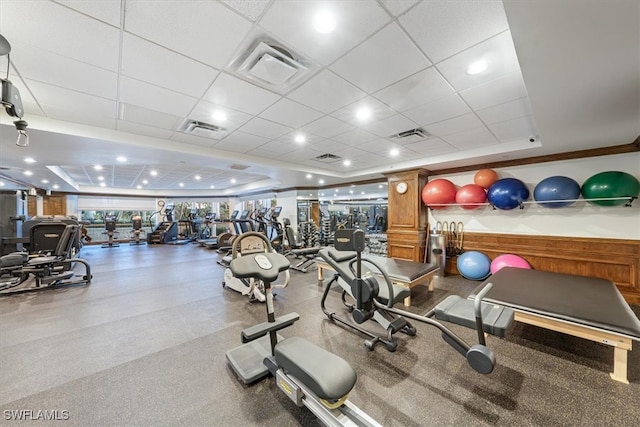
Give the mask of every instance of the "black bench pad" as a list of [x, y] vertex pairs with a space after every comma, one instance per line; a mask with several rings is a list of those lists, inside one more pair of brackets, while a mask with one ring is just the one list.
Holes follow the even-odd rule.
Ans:
[[[474, 307], [474, 301], [462, 298], [455, 295], [451, 295], [441, 302], [435, 308], [435, 317], [439, 320], [450, 322], [474, 329], [476, 329], [476, 323]], [[514, 311], [505, 307], [488, 303], [482, 303], [482, 316], [484, 332], [500, 337], [504, 337], [508, 328], [514, 320]]]
[[352, 367], [343, 359], [338, 356], [299, 337], [292, 337], [279, 342], [275, 348], [275, 357], [277, 365], [287, 373], [301, 381], [307, 387], [319, 398], [332, 401], [339, 399], [348, 394], [355, 385], [357, 376]]

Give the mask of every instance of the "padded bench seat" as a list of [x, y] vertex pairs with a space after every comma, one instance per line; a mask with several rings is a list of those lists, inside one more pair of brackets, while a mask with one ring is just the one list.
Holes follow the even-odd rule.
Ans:
[[338, 356], [299, 337], [292, 337], [279, 342], [275, 348], [275, 357], [277, 365], [282, 368], [288, 374], [296, 378], [305, 385], [317, 396], [322, 399], [333, 401], [340, 399], [349, 393], [355, 385], [357, 376], [352, 367], [344, 360]]
[[[461, 325], [469, 328], [476, 329], [476, 322], [474, 308], [474, 301], [455, 295], [451, 295], [441, 302], [435, 308], [435, 317], [440, 320]], [[483, 328], [484, 332], [500, 337], [504, 337], [508, 328], [514, 320], [514, 311], [506, 307], [488, 303], [482, 303], [482, 314]]]

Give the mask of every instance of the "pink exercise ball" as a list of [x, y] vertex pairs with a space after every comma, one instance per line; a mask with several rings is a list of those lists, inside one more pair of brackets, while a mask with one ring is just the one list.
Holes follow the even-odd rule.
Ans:
[[481, 204], [486, 202], [486, 190], [482, 186], [475, 184], [468, 184], [461, 187], [456, 193], [456, 203], [460, 205], [464, 209], [476, 209], [482, 207]]
[[517, 255], [511, 254], [503, 254], [495, 258], [491, 263], [490, 270], [493, 275], [498, 271], [504, 267], [510, 267], [526, 269], [531, 269], [531, 267], [527, 261], [521, 257]]

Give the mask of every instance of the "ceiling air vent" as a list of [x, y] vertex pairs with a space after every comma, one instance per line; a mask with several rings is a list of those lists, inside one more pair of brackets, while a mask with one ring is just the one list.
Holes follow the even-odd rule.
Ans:
[[245, 170], [249, 168], [249, 166], [238, 164], [233, 164], [228, 168], [235, 170], [241, 170], [239, 171]]
[[423, 140], [432, 136], [429, 132], [422, 128], [415, 128], [390, 136], [390, 139], [393, 139], [394, 141], [402, 144], [406, 144], [416, 142]]
[[327, 153], [326, 153], [313, 158], [313, 160], [314, 160], [326, 163], [333, 163], [338, 161], [342, 158], [341, 157], [333, 154]]
[[228, 67], [233, 70], [241, 77], [261, 86], [284, 94], [300, 83], [319, 67], [311, 61], [297, 54], [291, 49], [276, 41], [269, 35], [255, 31], [240, 48], [239, 52]]
[[190, 120], [186, 120], [183, 124], [179, 129], [181, 132], [208, 138], [219, 138], [226, 130], [225, 128], [212, 124], [207, 123], [200, 121]]

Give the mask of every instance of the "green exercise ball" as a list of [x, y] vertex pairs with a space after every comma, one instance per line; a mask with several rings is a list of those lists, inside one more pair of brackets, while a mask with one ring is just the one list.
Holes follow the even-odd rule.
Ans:
[[[596, 174], [587, 179], [583, 184], [581, 188], [582, 196], [586, 199], [594, 199], [609, 198], [626, 197], [630, 198], [639, 196], [640, 191], [640, 182], [633, 175], [619, 171], [608, 171]], [[629, 200], [621, 199], [619, 200], [587, 200], [591, 203], [602, 206], [613, 206], [626, 204]]]

